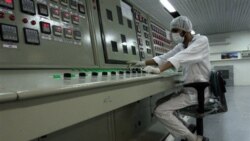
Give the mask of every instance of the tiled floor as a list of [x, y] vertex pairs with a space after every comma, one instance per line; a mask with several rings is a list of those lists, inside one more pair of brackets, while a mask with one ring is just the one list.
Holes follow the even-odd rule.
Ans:
[[220, 114], [209, 116], [204, 119], [204, 123], [205, 129], [204, 131], [206, 136], [210, 138], [210, 141], [250, 141], [250, 86], [246, 87], [247, 86], [241, 87], [231, 87], [227, 88], [226, 99], [227, 97], [228, 108], [228, 112], [223, 114]]

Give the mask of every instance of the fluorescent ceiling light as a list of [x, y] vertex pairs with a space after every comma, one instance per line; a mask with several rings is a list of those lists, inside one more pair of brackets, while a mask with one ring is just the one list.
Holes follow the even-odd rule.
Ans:
[[160, 0], [161, 4], [171, 13], [176, 12], [175, 8], [173, 7], [171, 3], [167, 0]]
[[195, 33], [194, 29], [193, 31], [192, 29], [191, 34], [194, 35]]

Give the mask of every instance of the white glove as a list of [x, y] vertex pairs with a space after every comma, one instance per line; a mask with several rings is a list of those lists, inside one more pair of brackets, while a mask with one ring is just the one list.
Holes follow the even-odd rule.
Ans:
[[146, 65], [145, 61], [128, 61], [127, 64], [137, 67], [141, 67], [146, 66]]
[[159, 68], [151, 67], [153, 66], [148, 66], [144, 68], [143, 71], [146, 71], [148, 73], [159, 74], [160, 73], [160, 69]]

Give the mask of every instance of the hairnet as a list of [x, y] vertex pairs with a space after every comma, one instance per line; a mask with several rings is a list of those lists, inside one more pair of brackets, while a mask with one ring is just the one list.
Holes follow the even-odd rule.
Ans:
[[172, 30], [174, 28], [180, 29], [185, 31], [187, 32], [191, 32], [192, 30], [192, 24], [190, 20], [189, 21], [188, 17], [184, 16], [180, 16], [176, 18], [171, 21], [170, 26], [170, 30]]

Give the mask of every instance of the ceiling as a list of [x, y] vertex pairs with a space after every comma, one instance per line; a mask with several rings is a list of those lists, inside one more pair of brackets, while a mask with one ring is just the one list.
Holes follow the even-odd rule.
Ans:
[[[184, 15], [189, 17], [193, 24], [193, 27], [196, 32], [197, 33], [209, 35], [209, 34], [213, 34], [231, 32], [243, 30], [250, 30], [250, 0], [169, 0], [179, 13], [180, 15]], [[150, 15], [154, 17], [158, 20], [169, 29], [169, 24], [173, 18], [168, 12], [164, 10], [163, 6], [160, 4], [159, 0], [131, 0], [134, 4], [142, 9]]]

